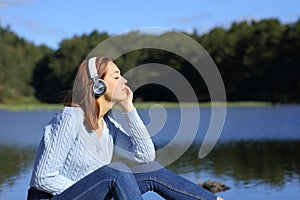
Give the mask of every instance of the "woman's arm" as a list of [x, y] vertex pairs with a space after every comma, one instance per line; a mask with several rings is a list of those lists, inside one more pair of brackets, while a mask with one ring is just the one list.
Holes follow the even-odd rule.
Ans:
[[135, 161], [143, 163], [153, 161], [155, 158], [155, 149], [151, 138], [144, 124], [140, 118], [135, 108], [129, 112], [124, 114], [128, 124], [129, 132], [125, 132], [123, 128], [118, 123], [111, 119], [111, 121], [113, 128], [110, 128], [113, 132], [115, 147], [115, 152], [120, 155], [128, 158]]
[[61, 175], [61, 171], [62, 171], [65, 160], [73, 142], [75, 141], [74, 125], [72, 124], [73, 120], [72, 116], [69, 114], [62, 114], [55, 118], [50, 124], [46, 126], [44, 132], [44, 136], [37, 151], [31, 186], [33, 186], [40, 190], [48, 192], [54, 195], [58, 194], [73, 184], [75, 182]]
[[126, 87], [127, 98], [117, 104], [121, 107], [126, 119], [129, 129], [129, 134], [127, 134], [121, 126], [115, 121], [114, 124], [116, 128], [114, 132], [114, 143], [116, 144], [115, 149], [117, 153], [130, 159], [140, 162], [152, 162], [155, 158], [155, 149], [151, 138], [143, 122], [140, 118], [132, 102], [133, 98], [133, 93], [129, 87]]

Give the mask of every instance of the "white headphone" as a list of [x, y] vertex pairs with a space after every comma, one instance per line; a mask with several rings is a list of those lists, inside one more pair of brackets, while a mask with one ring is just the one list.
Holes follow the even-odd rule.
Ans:
[[90, 77], [93, 81], [93, 85], [92, 89], [95, 96], [96, 97], [98, 97], [102, 95], [106, 92], [107, 88], [105, 81], [99, 78], [98, 75], [96, 67], [96, 61], [97, 57], [93, 57], [88, 60], [88, 69]]

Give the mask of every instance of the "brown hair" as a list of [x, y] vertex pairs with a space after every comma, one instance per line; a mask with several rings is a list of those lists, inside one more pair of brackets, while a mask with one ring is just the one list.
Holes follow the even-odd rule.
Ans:
[[[68, 101], [65, 105], [70, 106], [77, 106], [81, 107], [84, 112], [84, 123], [89, 130], [95, 130], [99, 128], [98, 122], [100, 110], [100, 106], [96, 102], [96, 98], [92, 90], [93, 81], [90, 77], [88, 69], [88, 60], [84, 60], [80, 65], [75, 79], [73, 88], [72, 93], [72, 99]], [[97, 57], [96, 62], [96, 67], [99, 78], [102, 79], [104, 78], [107, 72], [107, 67], [109, 62], [113, 62], [113, 59], [105, 56], [100, 56], [102, 57]]]

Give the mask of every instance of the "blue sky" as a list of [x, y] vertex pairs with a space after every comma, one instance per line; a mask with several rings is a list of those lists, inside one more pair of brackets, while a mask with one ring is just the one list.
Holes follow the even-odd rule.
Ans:
[[94, 30], [101, 32], [106, 32], [111, 35], [117, 34], [137, 28], [150, 27], [157, 27], [189, 32], [196, 28], [199, 34], [205, 33], [213, 28], [218, 27], [228, 28], [234, 22], [239, 22], [245, 20], [259, 20], [273, 18], [277, 18], [283, 23], [292, 23], [297, 21], [300, 17], [300, 0], [190, 0], [183, 1], [174, 0], [170, 1], [164, 0], [138, 1], [138, 0], [119, 1], [109, 0], [105, 1], [97, 0], [85, 0], [85, 1], [73, 0], [0, 0], [0, 22], [2, 27], [10, 26], [11, 30], [27, 40], [33, 42], [38, 45], [43, 44], [56, 49], [61, 41], [72, 37], [75, 35], [89, 34]]

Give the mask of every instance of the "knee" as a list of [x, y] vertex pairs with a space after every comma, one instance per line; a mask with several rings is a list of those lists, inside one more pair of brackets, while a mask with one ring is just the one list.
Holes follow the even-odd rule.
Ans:
[[133, 167], [132, 170], [135, 173], [140, 173], [151, 172], [156, 171], [160, 169], [164, 168], [161, 164], [156, 161], [154, 161], [152, 162], [146, 163], [138, 165]]
[[132, 187], [136, 186], [136, 179], [132, 171], [126, 164], [119, 162], [114, 162], [108, 165], [108, 167], [110, 167], [112, 171], [111, 175], [113, 179], [118, 186], [125, 186]]
[[121, 162], [113, 162], [109, 164], [106, 166], [112, 168], [112, 169], [117, 171], [122, 172], [132, 173], [131, 169], [125, 164]]

